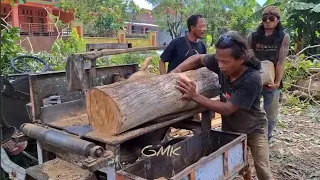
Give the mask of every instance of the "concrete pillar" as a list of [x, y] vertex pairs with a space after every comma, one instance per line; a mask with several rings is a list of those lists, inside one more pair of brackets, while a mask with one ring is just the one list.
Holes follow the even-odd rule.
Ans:
[[132, 32], [132, 24], [128, 24], [128, 33], [131, 34]]
[[49, 14], [47, 14], [47, 24], [48, 26], [47, 31], [49, 32], [53, 32], [54, 30], [54, 23], [50, 17], [51, 14], [52, 16], [52, 9], [51, 8], [47, 8]]
[[125, 35], [125, 31], [123, 30], [118, 30], [117, 33], [118, 42], [121, 43], [125, 43], [126, 40]]
[[81, 21], [75, 20], [71, 22], [71, 28], [76, 28], [78, 34], [81, 39], [83, 36], [84, 31], [83, 24]]
[[146, 27], [143, 27], [143, 34], [146, 34]]
[[14, 4], [11, 6], [12, 12], [11, 11], [12, 15], [12, 26], [17, 27], [21, 26], [20, 25], [19, 18], [19, 13], [18, 9], [19, 5], [18, 4]]
[[149, 32], [148, 35], [149, 42], [149, 46], [157, 46], [157, 32]]

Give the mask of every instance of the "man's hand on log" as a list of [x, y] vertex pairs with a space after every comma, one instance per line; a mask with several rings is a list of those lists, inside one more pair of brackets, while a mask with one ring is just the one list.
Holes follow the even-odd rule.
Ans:
[[196, 91], [196, 84], [194, 82], [183, 77], [179, 77], [181, 78], [177, 81], [178, 86], [175, 87], [183, 93], [182, 99], [189, 100], [191, 100], [199, 94]]

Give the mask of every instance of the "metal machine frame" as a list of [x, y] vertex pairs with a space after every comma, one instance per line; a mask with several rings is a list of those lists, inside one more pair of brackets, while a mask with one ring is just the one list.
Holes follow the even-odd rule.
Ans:
[[[152, 167], [157, 167], [154, 163], [157, 160], [161, 160], [169, 167], [178, 165], [179, 166], [174, 175], [164, 174], [172, 179], [188, 179], [192, 180], [197, 177], [203, 177], [199, 179], [214, 175], [207, 169], [216, 168], [223, 171], [217, 171], [217, 179], [230, 179], [247, 164], [246, 155], [246, 135], [216, 131], [211, 129], [211, 112], [201, 108], [197, 108], [187, 112], [183, 112], [162, 117], [124, 133], [116, 136], [110, 136], [106, 137], [99, 134], [92, 133], [92, 129], [86, 116], [84, 95], [84, 91], [67, 91], [67, 80], [64, 72], [54, 72], [34, 74], [29, 74], [30, 92], [30, 105], [28, 106], [31, 113], [33, 124], [25, 125], [20, 128], [24, 134], [18, 134], [13, 139], [18, 142], [29, 138], [37, 140], [38, 156], [39, 165], [31, 167], [26, 170], [26, 178], [41, 179], [47, 179], [50, 177], [41, 171], [42, 165], [46, 163], [49, 159], [47, 152], [54, 153], [56, 157], [75, 166], [86, 170], [90, 173], [102, 173], [106, 174], [108, 180], [118, 180], [149, 179], [134, 171], [142, 168], [148, 166], [144, 171], [150, 171]], [[174, 144], [173, 147], [181, 147], [182, 155], [176, 158], [170, 158], [162, 156], [154, 157], [144, 157], [136, 162], [124, 167], [120, 162], [121, 156], [122, 145], [127, 142], [166, 127], [171, 127], [191, 129], [195, 132], [194, 136]], [[91, 79], [90, 87], [109, 84], [115, 81], [114, 76], [126, 77], [127, 73], [132, 74], [138, 70], [138, 65], [136, 64], [118, 66], [95, 68], [95, 63], [91, 63], [91, 68], [86, 70], [86, 79], [90, 82]], [[53, 95], [60, 95], [62, 103], [48, 106], [44, 106], [43, 99]], [[191, 120], [193, 116], [202, 112], [202, 121]], [[86, 54], [87, 59], [95, 59], [96, 52], [91, 52], [94, 54]], [[111, 50], [111, 54], [121, 53], [121, 50]], [[67, 142], [71, 143], [77, 141], [77, 145], [71, 146]], [[99, 56], [108, 54], [108, 51], [103, 51]], [[216, 95], [220, 94], [218, 89]], [[1, 159], [1, 166], [4, 162]]]

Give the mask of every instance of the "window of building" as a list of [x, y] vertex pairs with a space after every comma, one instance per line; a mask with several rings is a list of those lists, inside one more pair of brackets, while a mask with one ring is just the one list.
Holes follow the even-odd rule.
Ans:
[[33, 23], [33, 17], [28, 17], [27, 20], [28, 23]]
[[135, 29], [135, 26], [132, 25], [131, 29], [132, 30], [130, 31], [134, 33]]

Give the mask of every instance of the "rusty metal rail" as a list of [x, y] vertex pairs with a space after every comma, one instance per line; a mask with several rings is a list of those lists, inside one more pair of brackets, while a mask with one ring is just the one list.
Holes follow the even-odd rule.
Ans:
[[88, 60], [95, 60], [100, 57], [111, 55], [127, 53], [136, 52], [146, 51], [155, 50], [160, 50], [165, 48], [167, 46], [152, 46], [148, 47], [140, 47], [136, 48], [122, 49], [104, 49], [100, 51], [94, 51], [82, 53], [75, 54], [77, 55], [81, 55], [83, 59]]

